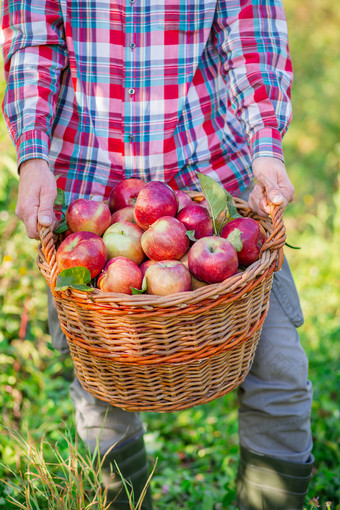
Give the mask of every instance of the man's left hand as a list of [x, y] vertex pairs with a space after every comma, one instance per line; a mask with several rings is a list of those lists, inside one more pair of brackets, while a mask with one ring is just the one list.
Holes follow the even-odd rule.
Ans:
[[281, 205], [284, 210], [288, 204], [293, 201], [294, 195], [294, 188], [288, 176], [284, 163], [279, 159], [271, 157], [258, 157], [253, 162], [252, 168], [256, 183], [249, 197], [248, 203], [250, 208], [260, 216], [265, 217], [270, 213], [269, 201], [276, 205]]

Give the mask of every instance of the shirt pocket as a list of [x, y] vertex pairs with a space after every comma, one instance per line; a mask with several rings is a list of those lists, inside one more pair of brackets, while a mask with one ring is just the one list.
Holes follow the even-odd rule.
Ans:
[[273, 280], [272, 291], [289, 319], [295, 327], [299, 327], [304, 323], [304, 319], [297, 290], [286, 258], [285, 257], [280, 271], [276, 272]]

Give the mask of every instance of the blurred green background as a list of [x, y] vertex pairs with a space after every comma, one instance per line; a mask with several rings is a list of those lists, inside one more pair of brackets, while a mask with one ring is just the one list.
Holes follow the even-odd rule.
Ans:
[[[300, 329], [301, 340], [310, 360], [310, 377], [314, 386], [312, 421], [314, 441], [315, 468], [305, 508], [340, 509], [339, 438], [340, 434], [339, 390], [340, 284], [340, 92], [340, 3], [321, 0], [284, 0], [290, 33], [290, 44], [295, 76], [293, 91], [293, 121], [284, 141], [284, 148], [287, 168], [296, 189], [296, 200], [286, 209], [285, 218], [289, 243], [302, 248], [298, 250], [286, 249], [300, 295], [306, 323]], [[59, 433], [67, 428], [74, 430], [72, 406], [68, 394], [68, 386], [72, 376], [72, 364], [69, 358], [61, 359], [52, 348], [47, 328], [45, 283], [36, 266], [37, 241], [28, 240], [23, 226], [14, 215], [17, 188], [16, 161], [15, 153], [2, 118], [0, 128], [0, 236], [0, 405], [3, 423], [25, 436], [29, 430], [34, 439], [44, 437], [53, 442], [57, 441], [67, 456], [67, 444]], [[152, 481], [157, 509], [235, 509], [235, 477], [237, 466], [237, 405], [235, 392], [206, 406], [164, 416], [149, 412], [144, 415], [147, 431], [147, 443], [151, 463], [158, 456], [158, 464]], [[3, 481], [13, 478], [10, 469], [18, 473], [27, 469], [24, 452], [1, 425], [0, 430], [0, 509], [15, 508], [6, 499], [10, 490]], [[0, 79], [0, 95], [2, 100], [5, 86], [2, 73]]]

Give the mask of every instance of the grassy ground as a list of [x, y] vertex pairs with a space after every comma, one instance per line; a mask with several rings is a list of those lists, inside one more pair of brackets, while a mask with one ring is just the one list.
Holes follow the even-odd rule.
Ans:
[[[339, 440], [340, 435], [339, 404], [339, 350], [337, 344], [340, 332], [340, 262], [338, 254], [340, 243], [340, 130], [339, 125], [340, 97], [337, 90], [340, 73], [340, 8], [335, 2], [328, 5], [320, 0], [286, 0], [285, 4], [290, 30], [291, 49], [295, 71], [295, 82], [293, 92], [294, 119], [285, 139], [286, 164], [296, 188], [296, 202], [289, 207], [285, 216], [289, 242], [301, 250], [285, 250], [296, 279], [305, 316], [305, 324], [300, 330], [301, 340], [310, 360], [310, 375], [314, 388], [312, 419], [314, 442], [315, 468], [305, 508], [340, 509]], [[67, 386], [72, 376], [72, 365], [69, 359], [61, 360], [52, 349], [47, 331], [45, 284], [36, 267], [35, 260], [37, 243], [27, 239], [24, 229], [14, 215], [17, 184], [15, 154], [2, 120], [0, 126], [0, 237], [0, 405], [4, 422], [25, 436], [28, 430], [37, 441], [43, 436], [53, 443], [58, 442], [62, 455], [68, 456], [68, 444], [60, 433], [67, 428], [74, 432], [72, 409]], [[153, 490], [157, 509], [179, 508], [200, 510], [235, 509], [235, 477], [237, 462], [237, 396], [233, 393], [208, 405], [177, 413], [162, 415], [150, 413], [144, 415], [147, 431], [147, 444], [151, 462], [158, 456], [158, 462], [153, 481]], [[14, 479], [7, 467], [16, 472], [26, 467], [23, 451], [4, 427], [0, 429], [0, 478]], [[9, 489], [0, 481], [0, 509], [15, 508], [5, 500]], [[4, 93], [3, 79], [0, 84], [0, 96]]]

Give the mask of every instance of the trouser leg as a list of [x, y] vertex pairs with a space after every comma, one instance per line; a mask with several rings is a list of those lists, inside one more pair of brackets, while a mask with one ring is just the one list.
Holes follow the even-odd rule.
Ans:
[[[78, 379], [76, 377], [70, 388], [70, 394], [75, 410], [77, 432], [92, 453], [98, 447], [101, 457], [114, 445], [110, 452], [106, 455], [102, 470], [103, 485], [108, 487], [108, 501], [112, 502], [109, 510], [124, 510], [130, 508], [127, 496], [121, 480], [115, 469], [115, 461], [123, 476], [133, 488], [136, 503], [149, 477], [149, 472], [143, 438], [143, 425], [139, 413], [129, 412], [110, 405], [98, 399], [83, 389]], [[49, 291], [48, 296], [49, 326], [53, 345], [63, 354], [68, 353], [68, 344], [60, 326], [52, 296]], [[150, 489], [144, 500], [142, 509], [150, 510], [152, 506]], [[113, 472], [116, 476], [112, 479]]]
[[310, 418], [312, 399], [312, 386], [308, 378], [308, 360], [300, 343], [297, 328], [303, 320], [298, 298], [287, 262], [284, 261], [281, 272], [275, 273], [268, 314], [264, 323], [261, 336], [251, 370], [238, 392], [239, 400], [239, 428], [240, 444], [249, 451], [282, 459], [291, 462], [304, 463], [309, 459], [312, 447], [312, 441], [310, 425]]
[[[149, 471], [143, 437], [143, 426], [139, 413], [125, 411], [117, 407], [112, 406], [98, 399], [83, 389], [76, 377], [70, 388], [70, 393], [76, 412], [76, 423], [78, 434], [93, 453], [98, 445], [101, 457], [110, 450], [105, 457], [102, 469], [103, 486], [108, 488], [108, 500], [112, 502], [110, 509], [115, 510], [126, 510], [130, 508], [127, 495], [120, 477], [114, 464], [117, 463], [123, 477], [128, 483], [129, 490], [133, 489], [135, 501], [136, 503], [149, 477]], [[150, 490], [148, 490], [141, 509], [152, 509]], [[115, 474], [113, 480], [111, 474]]]
[[[239, 510], [302, 510], [313, 463], [310, 419], [312, 400], [312, 386], [308, 378], [308, 360], [300, 343], [297, 328], [303, 324], [303, 317], [297, 292], [287, 261], [285, 259], [281, 271], [275, 273], [268, 312], [251, 370], [238, 391], [239, 401], [239, 427], [240, 457], [237, 486]], [[250, 190], [246, 190], [242, 198], [247, 199]]]
[[308, 362], [300, 343], [297, 328], [303, 320], [297, 295], [286, 260], [281, 271], [275, 275], [268, 314], [266, 318], [252, 368], [238, 392], [239, 398], [239, 420], [240, 458], [237, 489], [240, 510], [301, 510], [303, 506], [313, 463], [310, 418], [312, 399], [312, 386], [308, 378]]
[[74, 405], [76, 416], [76, 423], [78, 434], [91, 451], [94, 452], [98, 443], [100, 454], [103, 455], [112, 445], [117, 444], [117, 447], [121, 447], [127, 444], [133, 440], [142, 436], [144, 432], [142, 422], [138, 413], [125, 411], [117, 407], [112, 406], [88, 393], [81, 385], [76, 377], [70, 387], [70, 395]]

